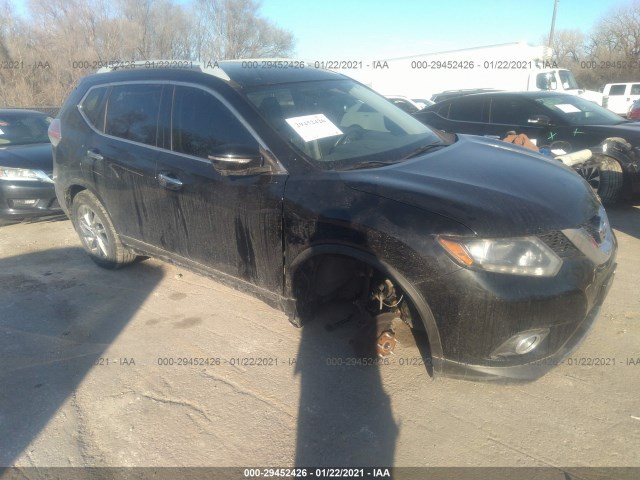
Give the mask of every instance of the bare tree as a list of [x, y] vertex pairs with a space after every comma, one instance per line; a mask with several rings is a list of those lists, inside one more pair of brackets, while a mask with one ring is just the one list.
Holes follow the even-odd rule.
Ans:
[[572, 70], [580, 86], [585, 88], [600, 89], [607, 83], [632, 80], [640, 76], [640, 0], [634, 0], [609, 11], [596, 25], [593, 31], [587, 34], [577, 30], [564, 30], [556, 33], [553, 46], [554, 60], [562, 67]]
[[201, 19], [198, 26], [200, 32], [196, 41], [195, 57], [199, 60], [214, 60], [248, 58], [260, 58], [292, 55], [294, 42], [292, 34], [278, 27], [258, 14], [260, 4], [255, 0], [197, 0], [195, 6]]
[[640, 1], [636, 0], [611, 11], [606, 17], [600, 20], [587, 42], [585, 48], [593, 66], [591, 74], [595, 81], [602, 85], [617, 81], [629, 81], [637, 78], [640, 73]]
[[594, 53], [606, 52], [610, 54], [617, 54], [629, 59], [640, 57], [640, 1], [636, 0], [627, 5], [620, 7], [613, 11], [599, 22], [591, 38], [591, 47]]
[[4, 14], [0, 21], [0, 59], [15, 68], [0, 68], [0, 102], [8, 106], [33, 106], [60, 105], [80, 78], [111, 62], [158, 59], [192, 59], [211, 60], [259, 57], [289, 56], [293, 48], [293, 36], [259, 14], [259, 3], [255, 0], [193, 0], [185, 5], [174, 0], [31, 0], [27, 2], [28, 21], [15, 15], [8, 0], [0, 0]]
[[567, 66], [571, 66], [577, 62], [584, 59], [585, 53], [584, 45], [585, 43], [585, 36], [581, 31], [573, 29], [575, 30], [562, 30], [555, 33], [552, 47], [554, 54], [554, 60], [560, 65]]

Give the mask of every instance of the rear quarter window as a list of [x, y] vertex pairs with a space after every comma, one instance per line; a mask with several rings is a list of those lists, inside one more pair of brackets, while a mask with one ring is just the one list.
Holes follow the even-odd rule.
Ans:
[[440, 105], [434, 106], [432, 110], [440, 116], [444, 118], [449, 118], [449, 110], [450, 106], [449, 102], [444, 103], [444, 102]]
[[80, 104], [80, 108], [87, 120], [93, 127], [102, 132], [104, 131], [104, 109], [105, 101], [104, 103], [108, 88], [106, 87], [98, 87], [90, 90]]
[[472, 122], [479, 122], [483, 121], [483, 114], [484, 98], [463, 97], [459, 99], [452, 101], [450, 105], [448, 118], [452, 120]]

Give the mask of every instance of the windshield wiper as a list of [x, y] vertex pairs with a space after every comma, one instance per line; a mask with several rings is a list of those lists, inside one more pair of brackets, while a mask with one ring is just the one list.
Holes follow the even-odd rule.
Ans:
[[415, 157], [419, 155], [427, 152], [431, 150], [446, 146], [448, 146], [448, 144], [440, 142], [435, 142], [437, 143], [428, 144], [420, 147], [413, 151], [409, 154], [400, 160], [404, 160]]
[[448, 146], [448, 143], [437, 142], [430, 144], [424, 145], [416, 149], [406, 156], [401, 158], [397, 160], [385, 161], [374, 161], [362, 162], [347, 166], [341, 169], [342, 171], [349, 170], [353, 170], [372, 167], [385, 166], [401, 162], [405, 160], [419, 155], [438, 148]]
[[344, 171], [349, 170], [354, 170], [364, 168], [374, 167], [381, 166], [385, 166], [397, 163], [397, 161], [369, 161], [367, 162], [362, 162], [347, 166], [340, 169]]

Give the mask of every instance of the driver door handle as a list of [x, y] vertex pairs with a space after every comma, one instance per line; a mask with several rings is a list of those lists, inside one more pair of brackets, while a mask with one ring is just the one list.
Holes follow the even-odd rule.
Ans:
[[178, 178], [172, 174], [168, 173], [158, 173], [157, 180], [160, 186], [169, 190], [176, 191], [181, 190], [183, 186], [183, 182]]
[[99, 161], [103, 160], [104, 157], [98, 153], [98, 151], [94, 149], [88, 149], [86, 153], [87, 157], [91, 158], [91, 159]]

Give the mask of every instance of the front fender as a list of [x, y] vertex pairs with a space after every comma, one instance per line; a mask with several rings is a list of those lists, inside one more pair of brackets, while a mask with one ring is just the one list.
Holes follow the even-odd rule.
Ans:
[[[323, 255], [342, 255], [359, 261], [375, 269], [389, 277], [407, 296], [420, 317], [427, 333], [432, 360], [433, 372], [439, 374], [442, 370], [443, 351], [439, 333], [435, 319], [423, 295], [415, 288], [411, 282], [392, 266], [382, 261], [370, 253], [350, 246], [337, 244], [322, 244], [309, 247], [298, 254], [293, 260], [285, 273], [285, 297], [290, 299], [290, 308], [294, 308], [293, 280], [298, 270], [312, 258]], [[290, 315], [296, 313], [289, 311]]]

